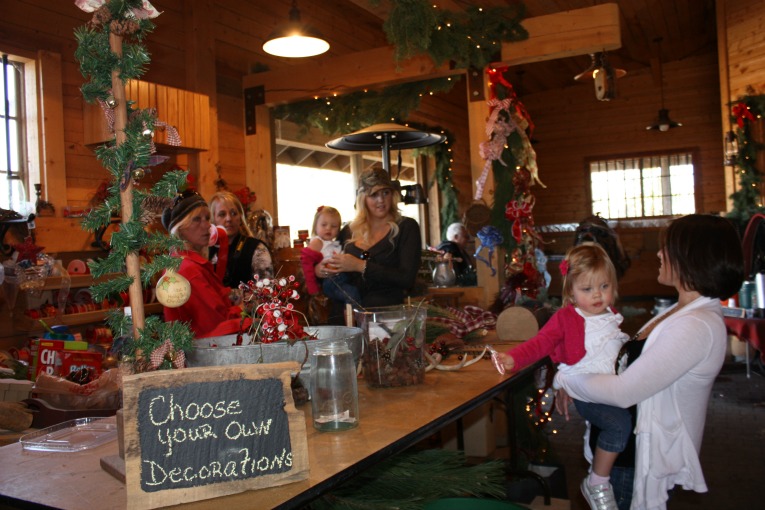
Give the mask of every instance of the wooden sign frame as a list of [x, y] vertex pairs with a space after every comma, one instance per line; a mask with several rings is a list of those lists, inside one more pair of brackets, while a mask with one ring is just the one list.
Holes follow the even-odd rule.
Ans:
[[[195, 501], [296, 482], [308, 478], [308, 454], [305, 415], [295, 407], [290, 386], [292, 374], [300, 369], [296, 362], [191, 368], [129, 375], [123, 378], [123, 401], [127, 505], [132, 508], [154, 508]], [[278, 453], [271, 451], [276, 441]], [[276, 389], [281, 382], [282, 395]]]

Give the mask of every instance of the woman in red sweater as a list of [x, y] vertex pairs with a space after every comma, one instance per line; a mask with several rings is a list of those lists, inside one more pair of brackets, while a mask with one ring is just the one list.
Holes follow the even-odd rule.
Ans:
[[222, 284], [208, 259], [208, 250], [210, 238], [210, 211], [206, 202], [198, 193], [187, 191], [177, 197], [172, 207], [164, 210], [162, 217], [162, 223], [169, 233], [184, 241], [184, 249], [176, 251], [172, 255], [183, 259], [178, 273], [186, 278], [191, 286], [191, 295], [186, 303], [176, 308], [164, 307], [164, 317], [166, 321], [183, 321], [188, 323], [197, 338], [237, 333], [242, 310], [237, 304], [238, 294]]

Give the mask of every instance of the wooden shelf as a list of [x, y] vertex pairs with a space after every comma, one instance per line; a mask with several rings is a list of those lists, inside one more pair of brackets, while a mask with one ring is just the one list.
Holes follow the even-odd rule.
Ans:
[[[61, 325], [72, 326], [76, 326], [101, 322], [105, 320], [107, 313], [112, 309], [104, 309], [94, 311], [75, 314], [65, 314], [42, 318], [49, 326]], [[17, 318], [15, 324], [16, 330], [20, 332], [24, 332], [28, 333], [45, 331], [39, 320], [25, 316]], [[162, 313], [164, 307], [159, 303], [144, 304], [145, 315], [150, 315]]]

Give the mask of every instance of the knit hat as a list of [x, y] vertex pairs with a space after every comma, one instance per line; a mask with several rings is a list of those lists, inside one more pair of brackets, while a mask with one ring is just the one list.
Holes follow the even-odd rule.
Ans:
[[184, 218], [195, 209], [202, 205], [207, 206], [207, 204], [200, 194], [195, 192], [185, 191], [176, 198], [172, 207], [165, 208], [162, 214], [161, 222], [168, 232]]
[[359, 178], [359, 183], [357, 193], [368, 193], [376, 186], [381, 186], [387, 188], [394, 189], [396, 188], [390, 178], [388, 172], [381, 168], [373, 168], [363, 171]]

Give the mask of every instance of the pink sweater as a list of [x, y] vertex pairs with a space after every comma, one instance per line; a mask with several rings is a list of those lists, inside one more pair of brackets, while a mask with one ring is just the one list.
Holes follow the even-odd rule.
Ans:
[[521, 344], [507, 351], [508, 355], [512, 356], [515, 362], [515, 368], [519, 369], [547, 356], [555, 363], [564, 363], [568, 365], [573, 365], [580, 361], [585, 355], [585, 325], [584, 318], [576, 311], [574, 306], [569, 304], [555, 313], [542, 328], [537, 335]]

